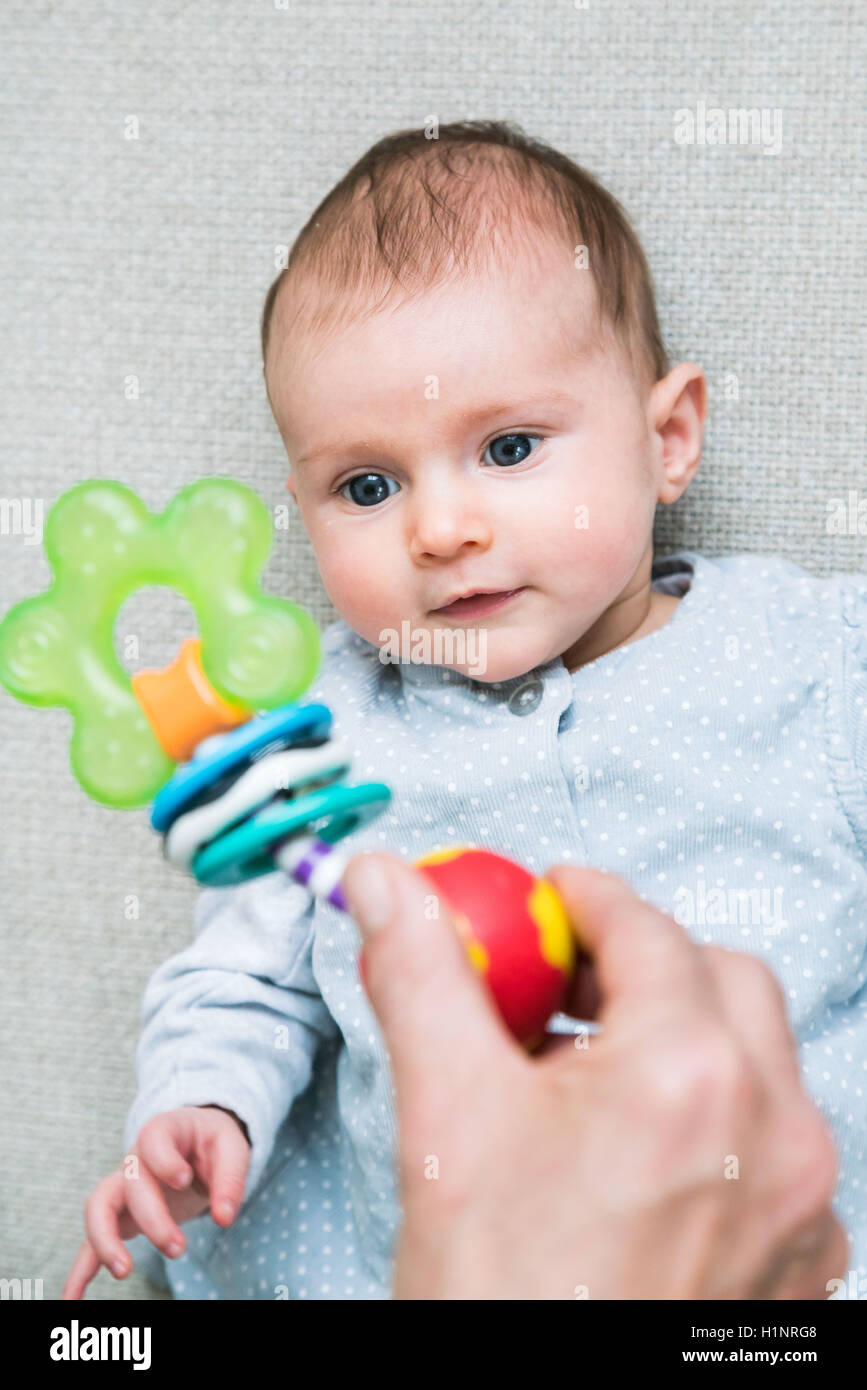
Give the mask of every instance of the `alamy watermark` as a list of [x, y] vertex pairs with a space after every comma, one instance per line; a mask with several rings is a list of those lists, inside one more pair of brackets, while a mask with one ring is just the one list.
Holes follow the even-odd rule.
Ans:
[[131, 1361], [134, 1372], [151, 1368], [151, 1326], [81, 1326], [79, 1319], [72, 1319], [69, 1326], [59, 1325], [52, 1329], [49, 1356], [53, 1361]]
[[826, 533], [833, 535], [867, 536], [867, 493], [863, 497], [854, 489], [849, 489], [846, 498], [836, 497], [828, 499], [826, 506]]
[[764, 935], [776, 935], [788, 925], [782, 911], [783, 887], [741, 889], [720, 887], [709, 889], [700, 878], [695, 891], [682, 885], [674, 893], [674, 917], [682, 926], [725, 925], [760, 926]]
[[395, 628], [383, 629], [379, 635], [380, 648], [379, 655], [381, 663], [415, 663], [429, 665], [457, 666], [466, 667], [471, 676], [483, 676], [487, 668], [487, 630], [483, 628], [437, 628], [431, 631], [425, 628], [413, 630], [408, 619], [401, 622], [400, 634]]
[[0, 535], [4, 536], [8, 535], [23, 536], [25, 544], [42, 544], [43, 535], [44, 499], [19, 498], [0, 498]]
[[43, 1300], [43, 1278], [22, 1278], [16, 1277], [14, 1278], [0, 1278], [0, 1300]]
[[704, 99], [698, 99], [695, 108], [679, 108], [674, 114], [674, 141], [679, 145], [715, 146], [720, 145], [762, 145], [764, 155], [778, 154], [782, 147], [782, 108], [723, 108], [708, 105]]
[[833, 1278], [826, 1283], [826, 1290], [829, 1296], [829, 1301], [840, 1301], [844, 1300], [861, 1301], [867, 1300], [867, 1278], [859, 1278], [856, 1270], [850, 1268], [845, 1279], [841, 1278]]

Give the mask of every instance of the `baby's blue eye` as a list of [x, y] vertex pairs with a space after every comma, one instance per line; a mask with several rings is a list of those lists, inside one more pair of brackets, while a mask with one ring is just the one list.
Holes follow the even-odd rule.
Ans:
[[338, 489], [340, 495], [346, 495], [346, 489], [352, 490], [349, 499], [361, 506], [366, 507], [374, 506], [392, 494], [384, 490], [384, 484], [393, 483], [395, 490], [399, 490], [397, 483], [384, 475], [373, 473], [361, 474], [349, 480]]
[[487, 446], [486, 453], [490, 450], [497, 450], [500, 456], [494, 458], [492, 462], [505, 466], [510, 466], [523, 461], [531, 453], [530, 441], [535, 440], [541, 442], [541, 437], [522, 434], [506, 434], [495, 439]]
[[[338, 494], [365, 508], [374, 507], [400, 489], [396, 481], [386, 475], [370, 472], [357, 475], [335, 490]], [[524, 461], [532, 451], [535, 442], [543, 442], [543, 437], [517, 433], [497, 437], [486, 448], [485, 459], [490, 451], [496, 450], [499, 456], [490, 461], [501, 466], [513, 466]], [[393, 486], [393, 491], [389, 491], [389, 485]]]

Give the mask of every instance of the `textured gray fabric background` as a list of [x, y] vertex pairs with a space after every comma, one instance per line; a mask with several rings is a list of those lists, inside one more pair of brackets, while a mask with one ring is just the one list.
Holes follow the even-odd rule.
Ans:
[[[818, 573], [865, 568], [866, 537], [827, 535], [827, 499], [867, 487], [863, 398], [865, 10], [849, 0], [696, 2], [667, 8], [636, 0], [441, 3], [239, 0], [56, 3], [6, 0], [1, 21], [3, 369], [0, 498], [53, 500], [71, 484], [89, 476], [120, 478], [161, 509], [181, 484], [215, 473], [251, 482], [271, 506], [285, 501], [286, 462], [262, 387], [257, 322], [279, 246], [287, 244], [328, 188], [375, 138], [429, 118], [508, 117], [586, 165], [623, 200], [649, 252], [671, 359], [694, 358], [707, 369], [712, 405], [702, 470], [685, 499], [659, 516], [659, 548], [685, 543], [714, 555], [744, 549], [785, 554]], [[155, 965], [189, 940], [195, 885], [165, 867], [144, 811], [113, 812], [89, 802], [68, 771], [69, 715], [20, 704], [0, 690], [2, 898], [0, 1126], [0, 1277], [42, 1278], [45, 1297], [55, 1297], [81, 1238], [84, 1196], [118, 1162], [122, 1121], [132, 1095], [140, 993]], [[675, 111], [711, 106], [780, 109], [783, 146], [773, 155], [760, 145], [682, 146], [674, 141]], [[165, 664], [196, 626], [184, 600], [154, 587], [123, 607], [115, 633], [141, 637], [141, 665]], [[266, 587], [303, 603], [323, 625], [334, 617], [295, 516], [289, 531], [277, 531]], [[42, 547], [0, 534], [1, 611], [50, 582]], [[137, 1273], [120, 1285], [102, 1270], [88, 1296], [106, 1299], [153, 1296]]]

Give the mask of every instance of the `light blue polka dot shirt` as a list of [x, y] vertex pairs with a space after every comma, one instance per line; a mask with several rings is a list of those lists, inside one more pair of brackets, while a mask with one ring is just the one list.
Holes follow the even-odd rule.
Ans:
[[[570, 673], [560, 657], [512, 680], [488, 684], [439, 666], [380, 661], [379, 651], [338, 620], [323, 634], [323, 664], [305, 699], [327, 704], [354, 757], [349, 781], [384, 780], [394, 795], [385, 812], [342, 844], [348, 854], [383, 848], [411, 861], [434, 849], [470, 843], [500, 852], [540, 873], [559, 861], [599, 867], [625, 878], [642, 897], [677, 917], [697, 943], [713, 943], [753, 954], [768, 963], [782, 984], [807, 1088], [834, 1131], [840, 1163], [835, 1208], [851, 1240], [850, 1265], [864, 1294], [867, 1286], [867, 576], [812, 577], [792, 563], [759, 554], [714, 558], [684, 551], [654, 560], [653, 588], [683, 597], [665, 626]], [[196, 903], [194, 941], [156, 970], [145, 991], [137, 1063], [139, 1090], [125, 1123], [125, 1150], [151, 1115], [186, 1104], [218, 1103], [243, 1118], [252, 1141], [245, 1204], [231, 1229], [217, 1228], [208, 1214], [186, 1224], [187, 1254], [166, 1261], [140, 1236], [129, 1244], [134, 1258], [181, 1299], [384, 1299], [390, 1297], [393, 1249], [400, 1218], [395, 1162], [397, 1138], [390, 1069], [380, 1030], [358, 976], [359, 934], [354, 922], [278, 872], [232, 888], [204, 889]]]

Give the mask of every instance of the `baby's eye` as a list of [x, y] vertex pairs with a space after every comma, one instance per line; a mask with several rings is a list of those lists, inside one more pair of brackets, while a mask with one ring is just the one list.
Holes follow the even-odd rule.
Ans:
[[531, 441], [542, 442], [542, 437], [523, 434], [506, 434], [492, 441], [487, 447], [485, 453], [496, 450], [498, 455], [493, 458], [492, 462], [505, 466], [509, 466], [522, 462], [531, 452]]
[[385, 490], [385, 485], [390, 483], [394, 485], [395, 491], [400, 489], [395, 480], [380, 474], [372, 473], [367, 473], [362, 475], [357, 475], [346, 482], [337, 490], [340, 495], [346, 496], [346, 489], [351, 490], [348, 499], [361, 506], [366, 507], [374, 506], [392, 494]]

